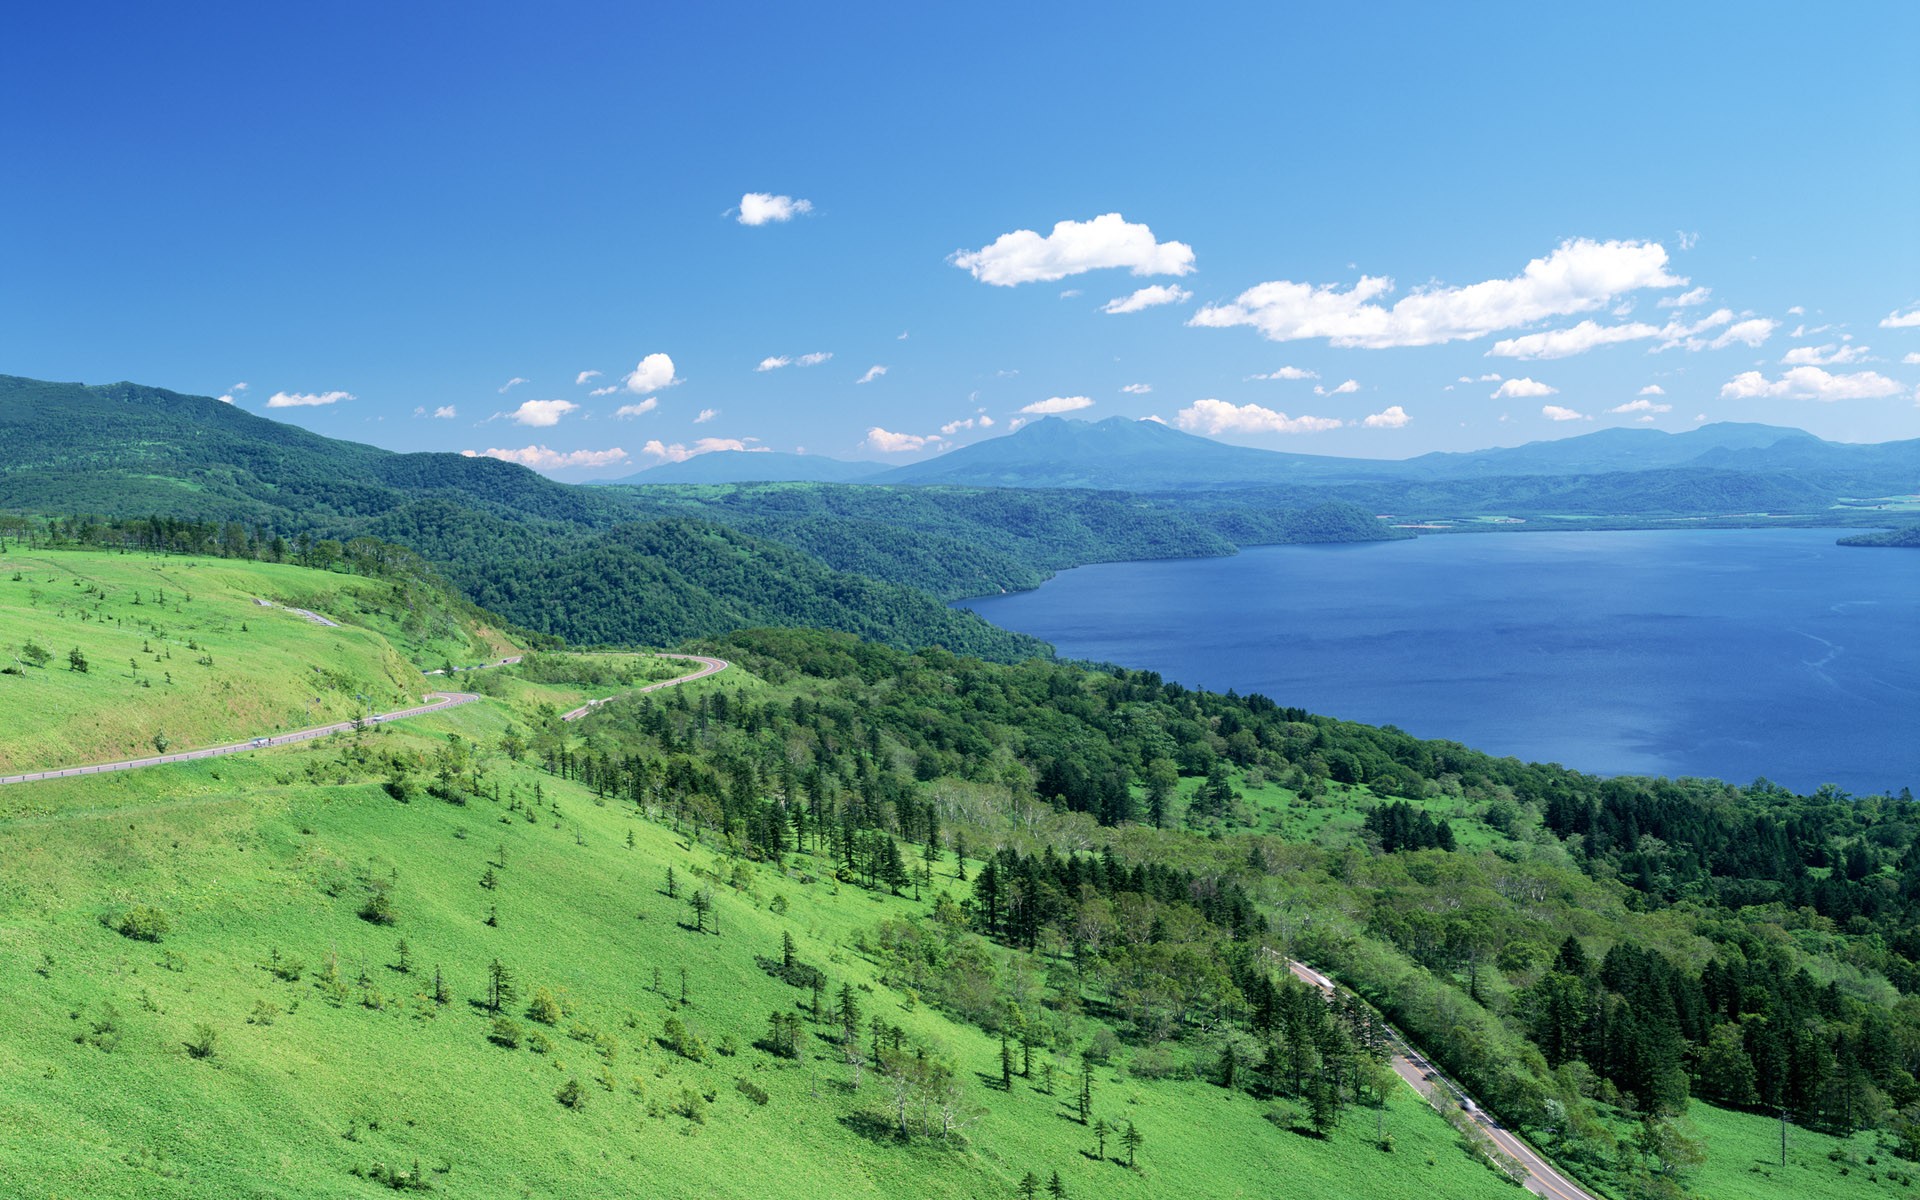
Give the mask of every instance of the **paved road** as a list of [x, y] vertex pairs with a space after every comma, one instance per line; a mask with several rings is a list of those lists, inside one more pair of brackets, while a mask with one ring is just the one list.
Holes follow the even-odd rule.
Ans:
[[[309, 740], [354, 729], [355, 721], [343, 721], [324, 726], [219, 746], [117, 762], [58, 769], [0, 777], [0, 785], [135, 769], [169, 763], [209, 758]], [[369, 717], [368, 724], [404, 719], [480, 700], [480, 696], [471, 693], [435, 692], [428, 695], [429, 703]]]
[[[355, 721], [345, 721], [303, 730], [224, 745], [117, 762], [48, 770], [0, 777], [0, 785], [4, 785], [136, 769], [170, 763], [209, 758], [304, 741], [354, 729]], [[368, 717], [367, 725], [400, 720], [480, 700], [478, 694], [459, 692], [435, 692], [428, 695], [429, 703]], [[720, 659], [691, 655], [661, 655], [701, 663], [700, 670], [641, 688], [637, 692], [648, 692], [709, 676], [727, 668], [730, 664]], [[563, 716], [563, 720], [575, 720], [605, 700], [592, 702]], [[519, 661], [517, 655], [485, 666], [503, 665]]]
[[[1595, 1196], [1558, 1172], [1546, 1159], [1477, 1104], [1463, 1090], [1394, 1031], [1388, 1030], [1394, 1047], [1389, 1064], [1404, 1081], [1432, 1104], [1443, 1094], [1449, 1095], [1501, 1151], [1519, 1163], [1525, 1171], [1524, 1188], [1549, 1200], [1598, 1200]], [[1335, 988], [1330, 978], [1301, 963], [1289, 961], [1287, 966], [1295, 976], [1333, 997]]]
[[[728, 668], [730, 664], [724, 660], [706, 656], [679, 654], [661, 654], [656, 657], [675, 658], [701, 664], [700, 669], [688, 674], [645, 686], [623, 695], [639, 695], [710, 676]], [[562, 721], [573, 721], [585, 716], [595, 708], [619, 697], [607, 697], [592, 701], [562, 715]]]

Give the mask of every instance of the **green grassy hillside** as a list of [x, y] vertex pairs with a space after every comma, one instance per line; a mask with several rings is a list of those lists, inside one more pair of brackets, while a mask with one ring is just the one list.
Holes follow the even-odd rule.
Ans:
[[[998, 1043], [882, 981], [882, 969], [857, 949], [861, 932], [885, 918], [923, 916], [937, 892], [965, 893], [950, 859], [919, 902], [837, 883], [817, 859], [790, 856], [784, 869], [730, 857], [491, 748], [534, 713], [495, 701], [315, 744], [201, 763], [0, 790], [0, 987], [16, 999], [0, 1054], [0, 1192], [25, 1196], [373, 1196], [416, 1167], [434, 1192], [467, 1196], [1012, 1196], [1023, 1173], [1059, 1173], [1071, 1196], [1269, 1196], [1280, 1186], [1307, 1194], [1412, 1197], [1509, 1195], [1433, 1112], [1399, 1088], [1382, 1111], [1357, 1110], [1325, 1139], [1275, 1125], [1263, 1104], [1194, 1079], [1137, 1078], [1121, 1058], [1092, 1070], [1095, 1119], [1134, 1123], [1145, 1139], [1130, 1170], [1116, 1135], [1099, 1162], [1092, 1131], [1077, 1120], [1078, 1060], [1060, 1055], [1053, 1095], [1041, 1091], [1044, 1062], [1000, 1091]], [[902, 1030], [903, 1045], [953, 1067], [955, 1134], [895, 1137], [892, 1087], [867, 1065], [856, 1088], [833, 1025], [811, 1019], [811, 992], [774, 977], [756, 959], [780, 959], [783, 939], [860, 1006], [862, 1045], [874, 1016]], [[401, 767], [422, 781], [445, 766], [458, 805], [419, 794], [402, 804], [385, 785]], [[775, 1012], [799, 1017], [800, 1054], [790, 1061], [757, 1045]], [[501, 1007], [518, 1032], [499, 1029], [487, 1004], [490, 963], [510, 969], [519, 994]], [[164, 913], [167, 932], [147, 942], [111, 928], [140, 906]], [[671, 1017], [707, 1046], [697, 1062], [664, 1045]], [[764, 685], [736, 670], [686, 689], [755, 693]], [[688, 893], [711, 888], [714, 932], [694, 932]]]
[[[16, 548], [0, 553], [0, 662], [14, 673], [0, 675], [0, 706], [8, 714], [0, 740], [0, 773], [82, 764], [187, 748], [316, 725], [419, 702], [427, 687], [422, 667], [487, 660], [511, 651], [502, 637], [442, 597], [377, 581], [278, 564], [96, 552], [27, 552]], [[332, 628], [298, 614], [294, 608], [311, 610], [337, 623]], [[87, 666], [83, 672], [70, 657], [76, 649]]]

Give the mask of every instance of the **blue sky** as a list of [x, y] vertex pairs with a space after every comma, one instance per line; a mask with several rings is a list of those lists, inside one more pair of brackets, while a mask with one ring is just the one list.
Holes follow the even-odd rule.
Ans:
[[1386, 457], [1559, 437], [1622, 424], [1681, 431], [1701, 420], [1766, 420], [1853, 442], [1920, 436], [1920, 6], [1889, 2], [1818, 10], [1777, 5], [1211, 7], [569, 6], [558, 12], [479, 5], [16, 8], [0, 24], [13, 54], [0, 93], [0, 371], [45, 378], [140, 382], [216, 396], [326, 434], [402, 449], [499, 451], [564, 478], [616, 476], [718, 444], [903, 462], [1003, 432], [1040, 412], [1159, 419], [1227, 441], [1296, 451]]

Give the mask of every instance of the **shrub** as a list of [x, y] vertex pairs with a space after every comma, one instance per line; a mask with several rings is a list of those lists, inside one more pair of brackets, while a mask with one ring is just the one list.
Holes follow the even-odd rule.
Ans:
[[86, 1031], [76, 1036], [75, 1042], [93, 1047], [105, 1053], [111, 1053], [120, 1045], [122, 1034], [119, 1025], [119, 1014], [111, 1003], [103, 1004], [99, 1018], [91, 1023]]
[[191, 1057], [203, 1060], [213, 1058], [216, 1052], [217, 1032], [210, 1024], [200, 1023], [194, 1027], [193, 1035], [186, 1044], [187, 1051]]
[[535, 990], [526, 1011], [526, 1015], [529, 1019], [548, 1025], [557, 1025], [563, 1015], [561, 1006], [548, 988], [540, 987]]
[[371, 887], [368, 895], [358, 910], [358, 914], [362, 919], [374, 924], [383, 926], [392, 925], [398, 920], [392, 901], [390, 886], [384, 881], [376, 881]]
[[522, 1028], [518, 1022], [504, 1015], [495, 1017], [492, 1023], [488, 1039], [495, 1044], [507, 1048], [516, 1048], [520, 1045], [523, 1035]]
[[112, 923], [112, 928], [123, 936], [131, 939], [157, 943], [171, 930], [170, 921], [166, 913], [160, 908], [144, 904], [135, 904], [122, 911]]
[[566, 1108], [575, 1111], [583, 1110], [587, 1102], [587, 1094], [576, 1078], [571, 1078], [556, 1091], [555, 1096], [557, 1102]]
[[745, 1077], [737, 1079], [736, 1090], [757, 1105], [764, 1106], [769, 1102], [770, 1097], [766, 1091]]
[[667, 1016], [660, 1041], [667, 1048], [693, 1062], [705, 1062], [708, 1048], [704, 1040], [687, 1029], [677, 1016]]

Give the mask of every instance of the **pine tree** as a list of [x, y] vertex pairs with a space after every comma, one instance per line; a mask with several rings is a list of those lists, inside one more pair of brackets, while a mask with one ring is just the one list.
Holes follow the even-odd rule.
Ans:
[[440, 967], [437, 963], [434, 969], [434, 977], [432, 997], [435, 1003], [442, 1006], [449, 1004], [452, 998], [450, 988], [446, 983]]
[[1090, 1122], [1092, 1105], [1091, 1074], [1091, 1059], [1083, 1056], [1080, 1089], [1077, 1105], [1078, 1116], [1081, 1124], [1086, 1125]]
[[504, 1006], [511, 1004], [517, 995], [517, 990], [512, 972], [496, 957], [490, 964], [488, 970], [488, 1007], [491, 1012], [499, 1014]]
[[1107, 1139], [1113, 1131], [1113, 1127], [1102, 1117], [1095, 1122], [1092, 1130], [1096, 1140], [1096, 1159], [1102, 1161], [1106, 1159], [1105, 1148]]
[[1067, 1189], [1057, 1170], [1054, 1170], [1051, 1174], [1047, 1187], [1048, 1194], [1054, 1200], [1065, 1200], [1068, 1194]]
[[1000, 1041], [1000, 1053], [1001, 1085], [1004, 1090], [1010, 1090], [1013, 1071], [1013, 1056], [1009, 1037], [1003, 1029]]
[[1037, 1177], [1029, 1170], [1023, 1176], [1018, 1186], [1018, 1192], [1022, 1200], [1037, 1200], [1038, 1190], [1040, 1185]]
[[673, 868], [669, 866], [666, 872], [666, 893], [670, 899], [677, 899], [679, 894], [679, 886], [677, 877]]
[[1129, 1120], [1121, 1134], [1121, 1141], [1127, 1152], [1127, 1165], [1130, 1169], [1136, 1166], [1136, 1154], [1144, 1139], [1137, 1129], [1133, 1122]]

